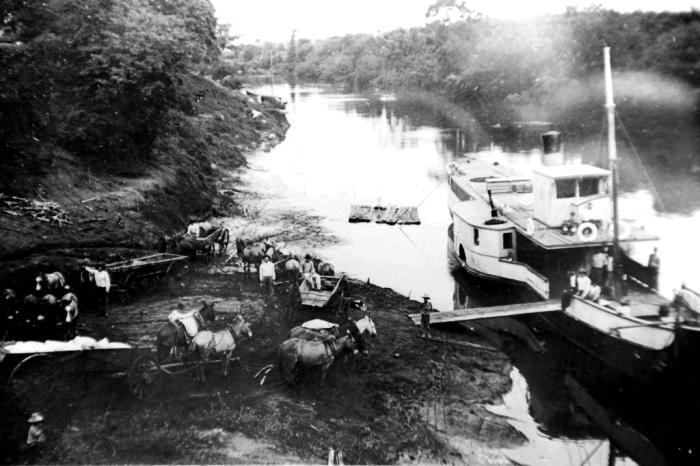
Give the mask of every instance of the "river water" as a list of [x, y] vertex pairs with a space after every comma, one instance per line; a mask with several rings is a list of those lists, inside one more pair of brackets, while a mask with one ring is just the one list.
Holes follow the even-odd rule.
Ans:
[[[495, 146], [487, 132], [452, 128], [434, 107], [429, 110], [414, 102], [408, 104], [392, 95], [365, 96], [339, 92], [330, 87], [277, 84], [252, 89], [259, 93], [278, 96], [287, 102], [287, 117], [291, 125], [285, 140], [270, 152], [257, 154], [249, 160], [252, 166], [270, 173], [282, 194], [272, 201], [279, 207], [295, 208], [319, 216], [324, 227], [339, 240], [314, 252], [350, 276], [387, 287], [418, 300], [427, 292], [438, 311], [535, 299], [529, 292], [483, 283], [455, 270], [447, 251], [447, 229], [451, 221], [447, 207], [447, 186], [444, 167], [447, 163], [469, 151]], [[690, 286], [700, 290], [700, 276], [692, 275], [692, 266], [700, 262], [700, 249], [694, 240], [700, 228], [700, 178], [690, 170], [679, 168], [648, 169], [636, 159], [628, 162], [623, 158], [634, 153], [620, 149], [623, 183], [622, 218], [642, 223], [661, 238], [658, 243], [639, 246], [634, 254], [643, 262], [653, 246], [658, 246], [662, 260], [659, 290], [668, 295], [684, 281]], [[600, 447], [605, 435], [591, 423], [582, 422], [570, 408], [571, 399], [552, 401], [552, 396], [538, 396], [526, 387], [534, 387], [528, 377], [552, 377], [552, 384], [561, 382], [562, 364], [530, 364], [527, 347], [517, 349], [523, 366], [513, 371], [514, 388], [503, 406], [494, 409], [512, 417], [531, 440], [529, 451], [517, 457], [552, 464], [581, 464], [587, 455], [606, 457], [610, 449]], [[394, 204], [418, 207], [421, 224], [405, 226], [347, 222], [353, 204], [376, 205]], [[569, 159], [593, 162], [600, 160], [600, 151], [589, 134], [564, 143]], [[525, 151], [512, 156], [514, 161], [525, 162], [538, 156], [536, 126], [519, 148]], [[561, 344], [555, 336], [539, 335], [555, 348]], [[642, 161], [649, 157], [644, 148], [636, 148]], [[616, 464], [631, 464], [622, 453]], [[533, 400], [550, 409], [534, 409]]]

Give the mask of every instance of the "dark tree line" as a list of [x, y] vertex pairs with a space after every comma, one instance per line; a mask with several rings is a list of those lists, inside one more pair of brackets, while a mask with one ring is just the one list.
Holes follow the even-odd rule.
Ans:
[[293, 53], [284, 54], [285, 45], [244, 46], [231, 60], [231, 66], [245, 72], [266, 72], [271, 66], [279, 72], [284, 68], [298, 80], [335, 83], [356, 90], [380, 89], [395, 90], [418, 89], [441, 94], [454, 102], [478, 110], [501, 115], [514, 105], [524, 102], [539, 102], [571, 83], [599, 73], [602, 67], [602, 44], [611, 45], [615, 72], [636, 71], [652, 72], [700, 88], [700, 12], [696, 10], [680, 13], [661, 13], [645, 12], [623, 13], [596, 8], [579, 11], [571, 8], [564, 15], [548, 15], [525, 21], [508, 21], [485, 18], [466, 8], [464, 1], [440, 0], [427, 13], [434, 21], [425, 27], [396, 30], [379, 35], [349, 35], [311, 42], [302, 40], [294, 41]]
[[157, 134], [169, 121], [169, 112], [190, 110], [192, 96], [183, 94], [179, 85], [186, 73], [199, 71], [218, 56], [215, 31], [216, 23], [211, 4], [204, 0], [2, 0], [0, 4], [0, 110], [0, 143], [6, 156], [22, 156], [35, 143], [48, 141], [83, 157], [93, 154], [110, 157], [148, 157]]

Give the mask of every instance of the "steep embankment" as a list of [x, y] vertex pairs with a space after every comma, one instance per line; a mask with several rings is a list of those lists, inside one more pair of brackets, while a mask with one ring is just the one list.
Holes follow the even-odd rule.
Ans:
[[225, 196], [214, 188], [221, 169], [239, 166], [245, 163], [244, 153], [262, 145], [273, 145], [283, 137], [288, 126], [285, 116], [273, 104], [263, 102], [242, 92], [230, 90], [207, 78], [189, 74], [182, 82], [181, 91], [190, 95], [194, 107], [184, 112], [172, 111], [167, 128], [156, 139], [151, 159], [147, 162], [108, 160], [95, 153], [91, 158], [78, 158], [63, 148], [36, 143], [35, 158], [5, 173], [5, 185], [11, 189], [3, 194], [18, 196], [31, 200], [56, 203], [51, 212], [64, 211], [60, 221], [39, 217], [5, 197], [0, 200], [0, 259], [4, 264], [2, 275], [13, 274], [13, 282], [25, 273], [34, 273], [36, 268], [64, 268], [74, 260], [88, 256], [92, 258], [106, 258], [158, 248], [164, 234], [184, 231], [187, 221], [215, 214], [226, 215], [233, 206], [229, 191]]

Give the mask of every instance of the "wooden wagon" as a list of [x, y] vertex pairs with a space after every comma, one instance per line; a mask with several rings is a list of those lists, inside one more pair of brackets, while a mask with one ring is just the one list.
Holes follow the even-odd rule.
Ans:
[[158, 367], [154, 360], [152, 348], [122, 343], [108, 343], [101, 347], [94, 347], [82, 349], [65, 342], [56, 342], [48, 341], [43, 343], [39, 342], [6, 342], [0, 348], [0, 373], [6, 390], [14, 396], [32, 398], [47, 394], [51, 398], [50, 391], [57, 389], [61, 383], [66, 385], [80, 381], [85, 389], [100, 376], [125, 379], [131, 394], [142, 399], [148, 386], [153, 383], [153, 378]]
[[223, 226], [219, 226], [201, 234], [186, 234], [182, 236], [181, 246], [185, 245], [190, 247], [194, 256], [199, 255], [205, 255], [211, 260], [216, 254], [222, 256], [226, 253], [230, 240], [230, 233], [228, 229]]
[[131, 298], [138, 289], [144, 289], [155, 284], [164, 278], [170, 276], [180, 267], [184, 266], [184, 262], [188, 259], [187, 256], [169, 253], [160, 253], [155, 255], [144, 256], [128, 260], [106, 264], [105, 268], [109, 272], [112, 285], [116, 294], [127, 300]]
[[294, 310], [300, 310], [306, 307], [313, 308], [317, 310], [323, 309], [327, 311], [338, 312], [341, 308], [343, 297], [348, 296], [348, 285], [345, 275], [339, 277], [331, 276], [321, 276], [321, 290], [313, 290], [305, 279], [298, 286], [292, 288], [292, 294], [291, 298]]

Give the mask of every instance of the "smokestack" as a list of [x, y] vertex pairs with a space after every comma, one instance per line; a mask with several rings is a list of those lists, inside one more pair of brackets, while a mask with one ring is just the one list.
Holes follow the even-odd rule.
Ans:
[[563, 164], [563, 154], [561, 138], [561, 133], [557, 131], [549, 131], [541, 134], [543, 149], [543, 154], [542, 161], [543, 165], [551, 166], [552, 165], [559, 165]]

